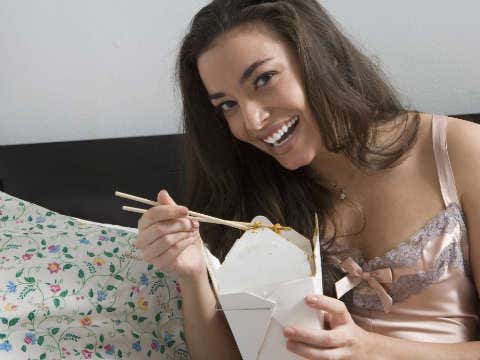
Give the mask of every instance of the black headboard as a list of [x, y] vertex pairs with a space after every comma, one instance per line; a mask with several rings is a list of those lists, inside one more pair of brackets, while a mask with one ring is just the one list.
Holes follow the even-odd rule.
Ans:
[[181, 182], [183, 178], [182, 149], [182, 135], [166, 135], [164, 136], [139, 137], [99, 140], [45, 143], [41, 144], [2, 146], [0, 150], [0, 178], [2, 191], [61, 213], [93, 221], [111, 223], [126, 226], [136, 227], [139, 215], [122, 211], [120, 206], [125, 204], [138, 207], [143, 205], [114, 197], [113, 192], [117, 190], [134, 194], [154, 200], [159, 190], [166, 188], [175, 199], [180, 197]]
[[[154, 200], [159, 190], [165, 188], [177, 199], [181, 202], [182, 196], [184, 170], [182, 156], [182, 135], [166, 135], [164, 136], [138, 137], [85, 141], [62, 142], [26, 145], [0, 146], [0, 190], [15, 196], [64, 214], [94, 221], [136, 227], [139, 215], [121, 211], [121, 206], [129, 202], [113, 196], [115, 190], [127, 192]], [[454, 115], [453, 116], [480, 123], [480, 114]], [[141, 204], [131, 203], [129, 205], [141, 207]]]

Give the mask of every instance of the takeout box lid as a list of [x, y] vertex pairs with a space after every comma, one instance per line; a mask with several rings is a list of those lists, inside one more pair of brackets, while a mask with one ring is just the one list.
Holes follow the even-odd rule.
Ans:
[[[312, 242], [294, 230], [283, 230], [278, 234], [267, 228], [261, 228], [246, 231], [234, 244], [227, 254], [222, 264], [204, 245], [204, 254], [207, 266], [216, 295], [244, 291], [261, 287], [268, 287], [277, 286], [283, 282], [312, 276], [322, 278], [318, 223], [317, 216], [315, 218], [315, 228]], [[313, 243], [312, 258], [297, 246], [301, 239]], [[251, 221], [272, 225], [268, 219], [262, 216], [257, 216]], [[267, 272], [267, 270], [276, 270], [276, 273]]]

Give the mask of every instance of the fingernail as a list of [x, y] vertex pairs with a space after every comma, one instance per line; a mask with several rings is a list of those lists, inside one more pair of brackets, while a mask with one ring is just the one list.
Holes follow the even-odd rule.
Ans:
[[284, 330], [284, 334], [287, 336], [293, 336], [295, 333], [295, 329], [291, 327], [286, 327]]
[[314, 295], [310, 295], [306, 296], [306, 301], [310, 303], [314, 303], [318, 302], [318, 297]]
[[200, 225], [198, 221], [194, 220], [192, 221], [192, 225], [195, 230], [199, 228]]
[[180, 206], [179, 209], [181, 215], [187, 215], [188, 213], [188, 208], [184, 207], [185, 206]]

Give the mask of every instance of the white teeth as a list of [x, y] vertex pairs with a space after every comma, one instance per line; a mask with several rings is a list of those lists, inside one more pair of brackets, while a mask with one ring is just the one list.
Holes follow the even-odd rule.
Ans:
[[275, 144], [288, 130], [288, 129], [298, 121], [298, 116], [296, 116], [293, 118], [286, 124], [275, 133], [269, 137], [265, 139], [263, 139], [263, 141], [269, 144]]

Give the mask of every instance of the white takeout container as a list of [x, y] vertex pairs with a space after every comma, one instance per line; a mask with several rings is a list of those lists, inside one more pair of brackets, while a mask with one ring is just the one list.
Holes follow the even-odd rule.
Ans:
[[[297, 359], [301, 358], [286, 349], [286, 339], [283, 334], [283, 328], [291, 325], [314, 329], [323, 329], [323, 312], [315, 310], [305, 304], [305, 296], [309, 294], [323, 294], [318, 225], [317, 221], [312, 243], [294, 230], [281, 231], [279, 235], [268, 228], [261, 228], [246, 231], [234, 244], [222, 264], [204, 245], [204, 254], [214, 291], [224, 312], [239, 349], [244, 360], [283, 360]], [[272, 225], [270, 221], [264, 217], [258, 216], [251, 221]]]

